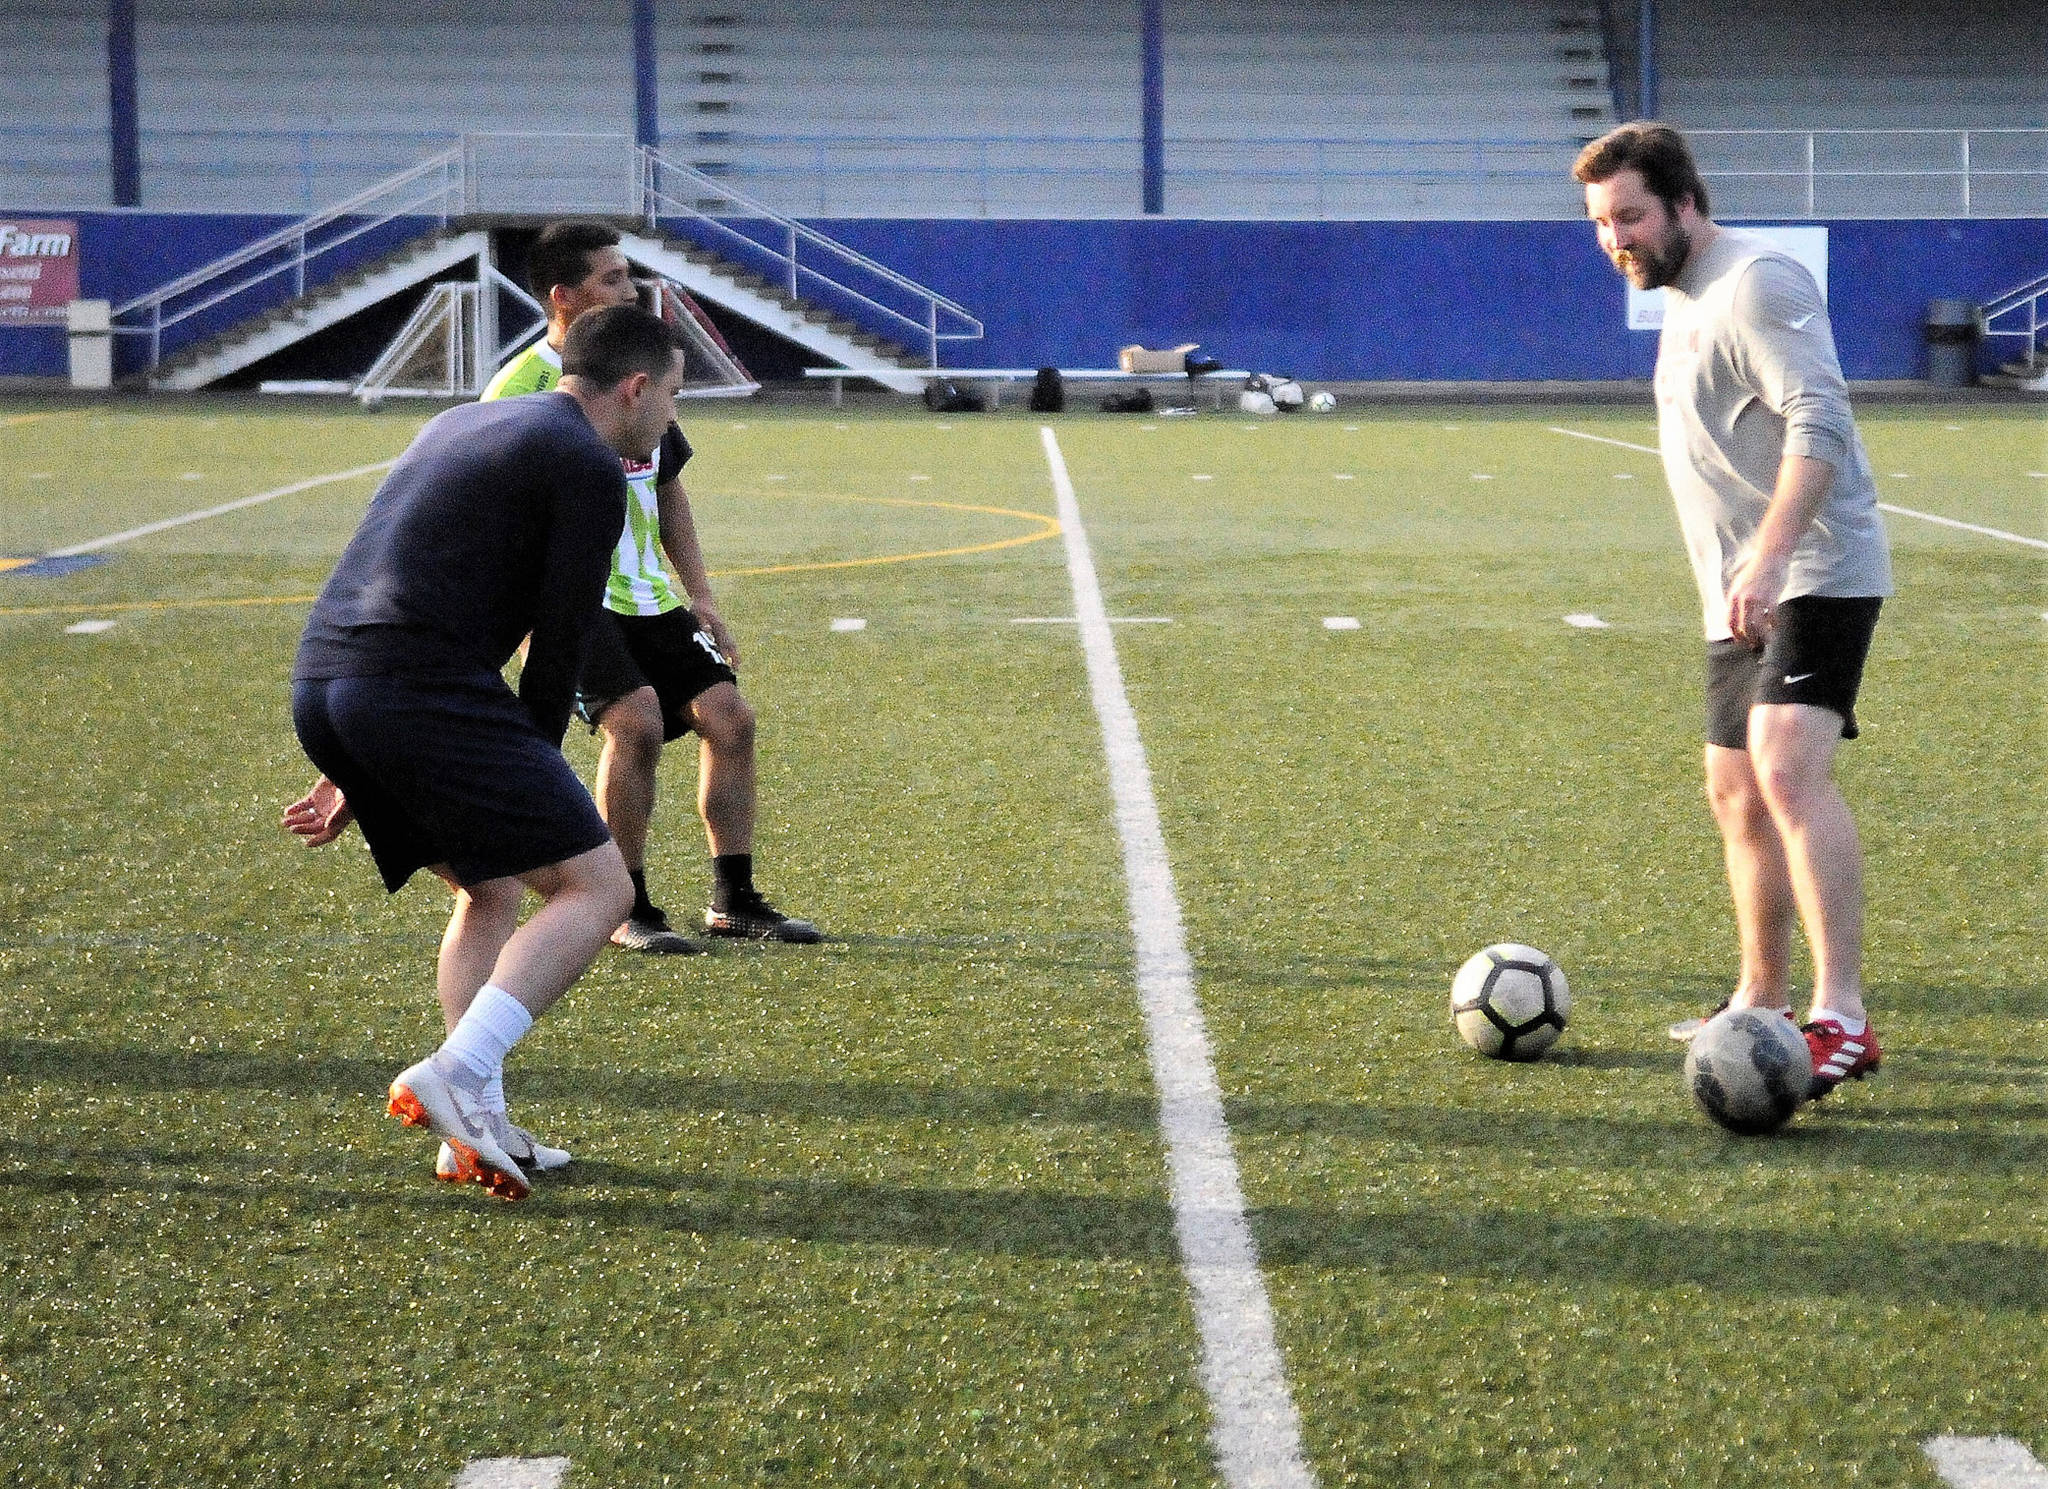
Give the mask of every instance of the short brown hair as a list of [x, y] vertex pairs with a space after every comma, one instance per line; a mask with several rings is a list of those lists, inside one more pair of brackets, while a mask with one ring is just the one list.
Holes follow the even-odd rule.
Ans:
[[601, 389], [610, 389], [637, 371], [660, 378], [674, 365], [676, 354], [684, 345], [677, 330], [658, 317], [635, 306], [619, 305], [589, 310], [578, 316], [568, 329], [562, 350], [563, 375], [581, 377]]
[[1627, 168], [1639, 171], [1646, 188], [1672, 210], [1682, 198], [1690, 198], [1701, 217], [1711, 216], [1707, 189], [1684, 138], [1676, 128], [1652, 120], [1626, 123], [1586, 145], [1575, 161], [1572, 174], [1581, 184], [1601, 184]]
[[554, 287], [579, 285], [590, 273], [589, 255], [605, 248], [616, 247], [622, 242], [619, 232], [602, 222], [571, 219], [552, 223], [538, 235], [528, 253], [528, 276], [531, 289], [544, 300]]

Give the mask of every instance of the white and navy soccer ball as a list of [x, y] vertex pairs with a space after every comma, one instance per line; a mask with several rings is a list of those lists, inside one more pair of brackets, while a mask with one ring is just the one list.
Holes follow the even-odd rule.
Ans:
[[1337, 408], [1337, 397], [1327, 390], [1319, 390], [1308, 396], [1308, 408], [1317, 413], [1331, 413]]
[[1764, 1135], [1782, 1128], [1810, 1095], [1813, 1075], [1811, 1052], [1802, 1031], [1780, 1011], [1728, 1008], [1706, 1021], [1691, 1040], [1684, 1064], [1684, 1082], [1698, 1108], [1719, 1125], [1740, 1135]]
[[1555, 1043], [1567, 1026], [1572, 999], [1564, 972], [1552, 958], [1538, 949], [1515, 943], [1503, 943], [1487, 947], [1466, 961], [1455, 976], [1451, 993], [1451, 1011], [1458, 1033], [1471, 1048], [1495, 1059], [1534, 1061]]

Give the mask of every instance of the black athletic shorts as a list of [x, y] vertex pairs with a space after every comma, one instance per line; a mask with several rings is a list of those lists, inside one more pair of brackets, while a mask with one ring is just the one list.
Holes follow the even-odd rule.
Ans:
[[690, 730], [689, 704], [699, 695], [722, 682], [736, 682], [736, 675], [711, 634], [688, 609], [681, 608], [653, 616], [622, 616], [607, 609], [589, 635], [577, 702], [578, 714], [594, 733], [605, 709], [640, 688], [652, 685], [660, 702], [665, 740], [674, 740]]
[[460, 678], [362, 677], [295, 681], [293, 689], [293, 723], [309, 759], [345, 793], [388, 891], [394, 892], [421, 868], [445, 863], [460, 883], [469, 886], [562, 862], [603, 845], [610, 835], [587, 791], [557, 747], [542, 736], [525, 707], [495, 673]]
[[1707, 644], [1706, 683], [1706, 739], [1711, 745], [1746, 750], [1749, 712], [1757, 704], [1805, 704], [1829, 709], [1841, 716], [1843, 738], [1858, 737], [1854, 706], [1882, 601], [1878, 598], [1802, 596], [1781, 602], [1771, 635], [1760, 651], [1735, 638]]

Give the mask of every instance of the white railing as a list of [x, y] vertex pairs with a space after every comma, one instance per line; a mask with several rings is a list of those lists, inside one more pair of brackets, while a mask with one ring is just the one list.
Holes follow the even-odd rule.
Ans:
[[1871, 218], [1928, 216], [2009, 217], [2048, 215], [2048, 129], [1869, 129], [1865, 130], [1699, 130], [1687, 132], [1708, 184], [1715, 215], [1728, 217]]
[[[724, 156], [717, 180], [806, 216], [1122, 217], [1139, 214], [1141, 142], [1135, 134], [1091, 133], [1034, 136], [812, 135], [742, 132], [701, 150]], [[1260, 218], [1571, 217], [1580, 213], [1567, 179], [1574, 145], [1553, 139], [1359, 137], [1237, 139], [1174, 137], [1167, 140], [1167, 202], [1175, 212]], [[2048, 216], [2048, 129], [1914, 130], [1698, 130], [1692, 136], [1722, 215], [1779, 218]], [[162, 187], [186, 210], [256, 209], [317, 201], [324, 184], [390, 173], [430, 138], [398, 131], [223, 130], [143, 132], [153, 174], [176, 176]], [[637, 205], [618, 204], [635, 189], [630, 141], [625, 135], [465, 136], [507, 205], [476, 210], [639, 214]], [[11, 126], [0, 129], [0, 198], [17, 208], [77, 199], [78, 191], [104, 185], [104, 130]], [[516, 157], [520, 171], [495, 168]]]
[[2023, 342], [2020, 360], [2032, 364], [2041, 349], [2043, 335], [2048, 332], [2048, 309], [2044, 309], [2044, 301], [2048, 301], [2048, 274], [2044, 274], [1989, 301], [1979, 311], [1980, 328], [1984, 336], [2018, 339]]
[[464, 150], [459, 146], [441, 152], [392, 177], [285, 228], [276, 231], [113, 309], [115, 335], [148, 336], [147, 366], [154, 368], [161, 360], [163, 332], [259, 287], [267, 289], [273, 301], [303, 296], [308, 286], [308, 268], [317, 260], [403, 218], [431, 220], [443, 227], [464, 208]]
[[665, 158], [622, 134], [493, 132], [466, 134], [449, 147], [378, 183], [114, 308], [116, 334], [147, 338], [147, 367], [161, 363], [165, 332], [245, 295], [265, 308], [300, 297], [323, 274], [308, 272], [325, 256], [404, 219], [444, 227], [456, 217], [583, 214], [643, 220], [652, 228], [668, 217], [708, 249], [779, 284], [791, 298], [850, 313], [852, 319], [906, 338], [937, 366], [940, 342], [978, 339], [984, 327], [966, 308], [703, 173]]
[[644, 219], [652, 230], [664, 218], [681, 221], [704, 248], [772, 279], [792, 301], [809, 301], [870, 316], [922, 343], [930, 367], [938, 367], [941, 342], [980, 339], [985, 326], [963, 306], [738, 191], [716, 177], [673, 161], [651, 147], [639, 148]]

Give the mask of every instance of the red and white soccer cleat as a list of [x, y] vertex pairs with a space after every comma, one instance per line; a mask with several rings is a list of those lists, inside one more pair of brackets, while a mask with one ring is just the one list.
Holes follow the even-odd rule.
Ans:
[[1845, 1079], [1860, 1079], [1881, 1066], [1881, 1051], [1872, 1026], [1867, 1023], [1862, 1033], [1851, 1035], [1834, 1019], [1821, 1019], [1801, 1026], [1812, 1056], [1813, 1068], [1811, 1099], [1820, 1099]]

